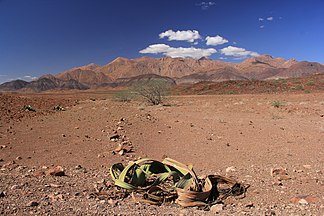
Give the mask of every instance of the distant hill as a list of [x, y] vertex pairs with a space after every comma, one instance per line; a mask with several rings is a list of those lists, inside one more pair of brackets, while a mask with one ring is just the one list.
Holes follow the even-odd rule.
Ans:
[[15, 80], [13, 81], [7, 82], [0, 85], [0, 90], [5, 91], [14, 91], [24, 88], [27, 84], [28, 86], [29, 82], [21, 80]]
[[137, 82], [145, 80], [150, 80], [154, 79], [163, 80], [167, 82], [172, 85], [176, 85], [176, 84], [175, 80], [169, 77], [156, 75], [157, 74], [146, 74], [144, 75], [140, 75], [135, 77], [125, 78], [120, 78], [111, 83], [100, 85], [102, 86], [121, 87], [130, 86]]
[[77, 81], [72, 79], [67, 81], [59, 79], [52, 75], [45, 75], [34, 81], [28, 82], [19, 80], [6, 83], [0, 85], [0, 90], [3, 91], [18, 91], [16, 90], [25, 91], [33, 91], [37, 92], [55, 89], [73, 89], [82, 90], [89, 89], [89, 87]]
[[305, 61], [299, 62], [293, 59], [287, 60], [280, 58], [275, 58], [269, 55], [263, 55], [256, 57], [250, 58], [240, 63], [232, 63], [215, 60], [211, 60], [207, 58], [196, 59], [184, 58], [175, 58], [167, 57], [159, 58], [143, 57], [135, 59], [129, 59], [120, 57], [105, 65], [101, 66], [92, 63], [84, 66], [73, 68], [55, 75], [44, 76], [36, 80], [29, 83], [22, 81], [13, 81], [0, 85], [0, 91], [10, 91], [25, 90], [42, 91], [52, 89], [83, 89], [94, 88], [100, 86], [115, 86], [128, 85], [138, 78], [140, 79], [146, 76], [151, 76], [155, 75], [165, 79], [169, 79], [178, 84], [190, 84], [207, 81], [208, 82], [219, 82], [229, 80], [267, 80], [283, 78], [300, 77], [316, 74], [320, 74], [324, 73], [324, 65], [314, 62], [307, 62]]
[[[60, 78], [65, 77], [73, 78], [83, 83], [87, 83], [75, 75], [77, 69], [79, 74], [86, 73], [89, 75], [88, 82], [94, 84], [112, 82], [121, 78], [128, 78], [148, 74], [155, 74], [161, 76], [173, 78], [178, 83], [196, 83], [202, 81], [242, 80], [246, 79], [253, 80], [275, 79], [281, 77], [290, 78], [319, 73], [324, 73], [324, 66], [318, 63], [310, 63], [308, 64], [294, 60], [295, 59], [286, 60], [282, 58], [274, 58], [268, 54], [256, 57], [250, 58], [238, 64], [215, 60], [211, 60], [207, 58], [196, 59], [184, 58], [175, 58], [167, 57], [159, 58], [143, 57], [135, 59], [129, 59], [120, 57], [101, 67], [97, 65], [88, 65], [63, 72], [56, 76]], [[101, 77], [95, 78], [92, 77]]]

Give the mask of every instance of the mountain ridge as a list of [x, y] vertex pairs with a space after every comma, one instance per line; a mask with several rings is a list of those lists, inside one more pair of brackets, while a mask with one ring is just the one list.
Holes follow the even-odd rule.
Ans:
[[[186, 58], [173, 58], [169, 57], [155, 58], [145, 56], [139, 58], [131, 59], [119, 57], [108, 63], [102, 66], [92, 63], [83, 66], [75, 67], [69, 70], [53, 75], [45, 75], [29, 83], [13, 82], [0, 85], [0, 90], [4, 91], [26, 89], [30, 88], [39, 91], [47, 90], [53, 88], [82, 89], [93, 88], [97, 86], [116, 86], [122, 80], [130, 80], [135, 77], [145, 78], [155, 75], [164, 79], [167, 77], [173, 80], [178, 84], [188, 83], [192, 84], [204, 81], [218, 82], [229, 80], [266, 80], [283, 78], [300, 77], [320, 73], [324, 73], [324, 65], [316, 62], [298, 61], [291, 59], [275, 58], [270, 55], [261, 55], [261, 56], [249, 58], [239, 63], [233, 63], [205, 58], [196, 59]], [[131, 82], [122, 82], [126, 84]]]

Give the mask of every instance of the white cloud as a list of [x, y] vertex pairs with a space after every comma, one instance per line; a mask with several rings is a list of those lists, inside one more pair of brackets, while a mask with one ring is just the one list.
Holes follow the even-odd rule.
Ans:
[[213, 2], [209, 1], [210, 2], [203, 2], [205, 1], [198, 3], [197, 6], [201, 7], [201, 9], [205, 10], [212, 6], [213, 6], [217, 3]]
[[208, 45], [214, 45], [214, 46], [223, 44], [228, 42], [228, 40], [218, 35], [214, 37], [207, 36], [206, 39], [207, 42], [205, 43]]
[[28, 81], [32, 81], [37, 79], [37, 77], [33, 77], [33, 76], [26, 75], [25, 77], [24, 75], [22, 79]]
[[201, 38], [201, 37], [198, 31], [195, 30], [179, 31], [174, 32], [173, 30], [169, 30], [159, 34], [159, 37], [162, 38], [167, 37], [169, 41], [175, 40], [180, 41], [184, 41], [193, 42], [196, 40]]
[[260, 28], [264, 28], [266, 26], [262, 25], [261, 24]]
[[259, 21], [264, 21], [264, 18], [258, 18]]
[[248, 51], [243, 48], [236, 47], [232, 46], [228, 46], [228, 47], [221, 49], [220, 52], [226, 56], [243, 57], [249, 57], [247, 56], [255, 57], [260, 55], [257, 52], [249, 51]]
[[184, 58], [187, 57], [198, 59], [202, 57], [207, 57], [217, 52], [217, 50], [212, 48], [206, 49], [196, 48], [192, 47], [186, 48], [181, 47], [175, 48], [165, 44], [154, 44], [144, 49], [139, 51], [140, 53], [145, 54], [157, 54], [161, 53], [162, 54], [173, 58], [180, 57]]
[[275, 18], [271, 17], [267, 17], [268, 22], [269, 21], [271, 21]]

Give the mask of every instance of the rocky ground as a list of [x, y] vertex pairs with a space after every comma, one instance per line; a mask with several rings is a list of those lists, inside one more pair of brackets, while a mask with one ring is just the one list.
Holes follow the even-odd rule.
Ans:
[[[1, 94], [0, 155], [0, 213], [6, 215], [179, 215], [290, 215], [324, 215], [324, 153], [323, 149], [324, 121], [324, 93], [297, 94], [227, 95], [201, 96], [174, 96], [167, 100], [164, 106], [150, 106], [138, 101], [123, 103], [111, 100], [111, 94], [93, 93], [84, 94], [66, 93], [13, 95]], [[231, 177], [251, 186], [242, 200], [232, 197], [208, 211], [195, 208], [182, 208], [174, 204], [163, 204], [162, 206], [134, 203], [129, 195], [123, 193], [113, 186], [110, 180], [109, 168], [113, 163], [120, 162], [125, 163], [139, 157], [149, 157], [160, 160], [167, 156], [184, 163], [192, 163], [198, 175], [217, 174]], [[116, 151], [122, 141], [131, 153]], [[36, 112], [23, 110], [22, 107], [27, 104], [35, 108]], [[59, 103], [66, 111], [56, 111], [52, 108]]]

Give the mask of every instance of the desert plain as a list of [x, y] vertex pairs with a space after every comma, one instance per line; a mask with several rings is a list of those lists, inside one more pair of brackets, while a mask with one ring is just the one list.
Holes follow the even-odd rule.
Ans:
[[[324, 153], [323, 149], [324, 137], [324, 93], [320, 91], [312, 93], [249, 94], [229, 95], [174, 95], [167, 98], [162, 105], [152, 106], [140, 100], [121, 102], [113, 99], [113, 92], [105, 91], [66, 91], [43, 93], [1, 93], [0, 158], [0, 169], [1, 214], [10, 215], [201, 215], [324, 215]], [[134, 202], [130, 196], [117, 193], [109, 175], [109, 167], [114, 163], [121, 162], [125, 164], [129, 161], [146, 157], [159, 160], [169, 157], [187, 164], [192, 163], [197, 175], [218, 174], [233, 178], [250, 186], [243, 198], [228, 197], [218, 208], [207, 211], [196, 208], [183, 208], [175, 204], [167, 203], [157, 206]], [[132, 150], [120, 155], [114, 151], [118, 144], [118, 140], [110, 139], [115, 134], [122, 136]], [[60, 165], [64, 170], [65, 176], [53, 176], [44, 174], [48, 169]], [[35, 108], [36, 112], [22, 110], [23, 106], [28, 104]], [[61, 105], [66, 111], [53, 111], [54, 105]], [[276, 170], [280, 172], [284, 176], [277, 176]], [[106, 191], [101, 196], [97, 191]]]

